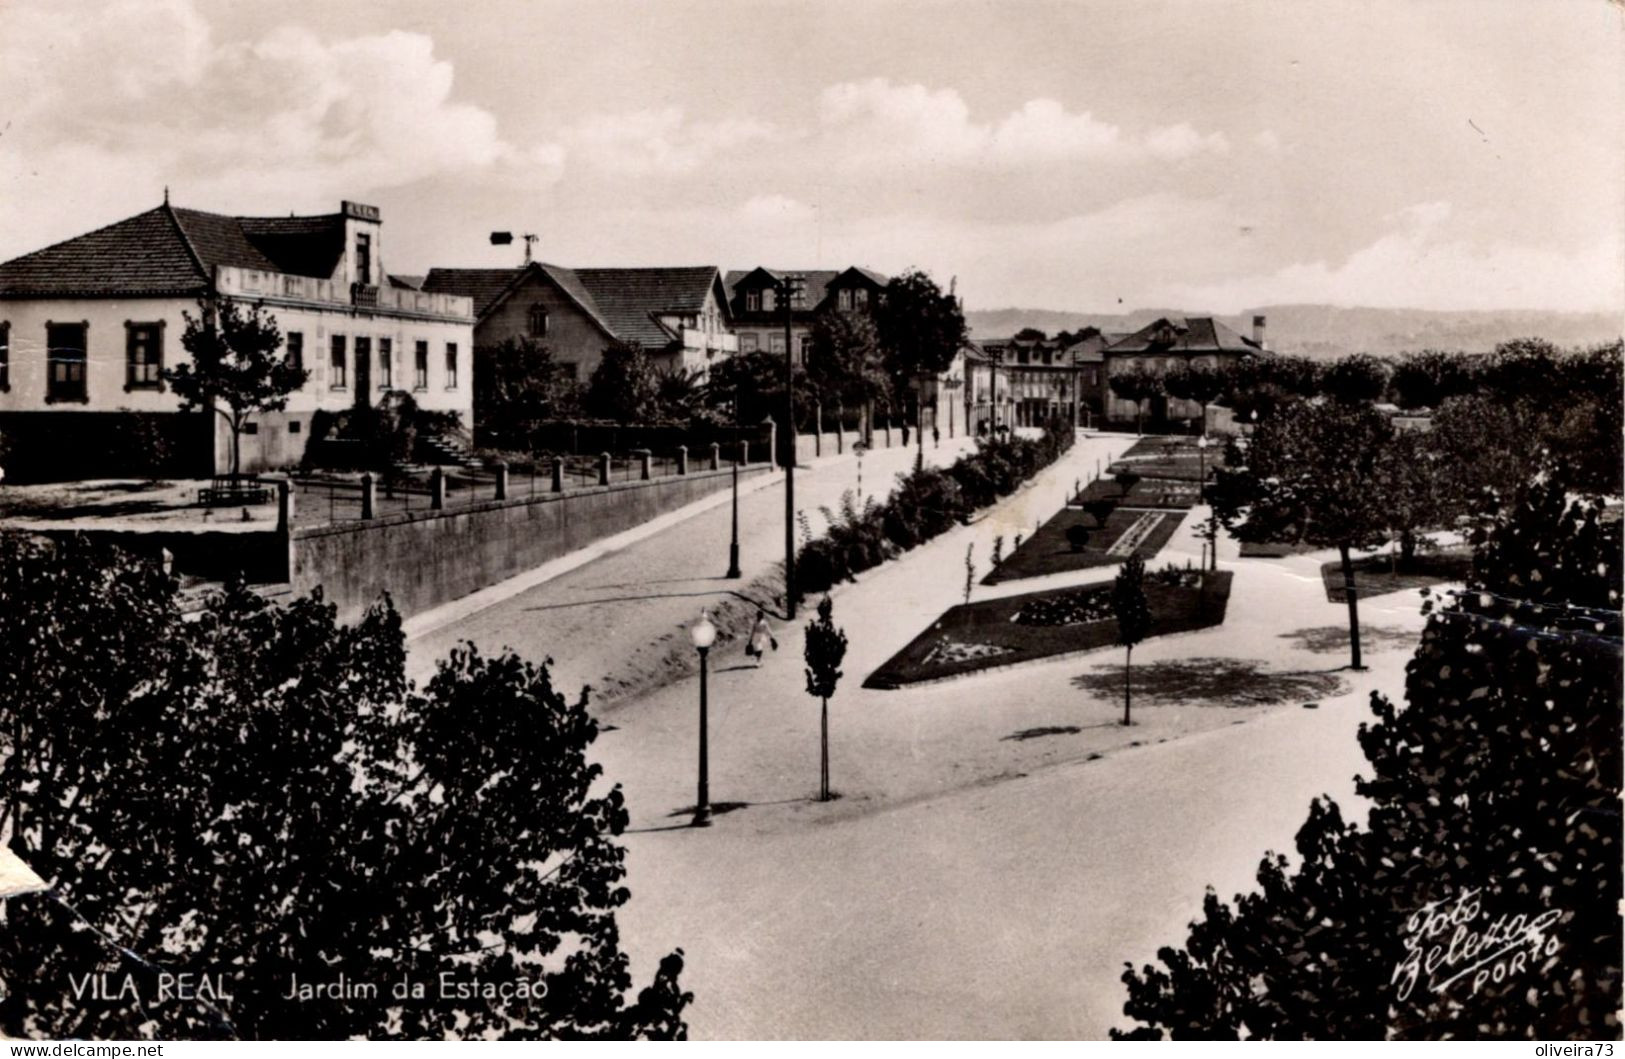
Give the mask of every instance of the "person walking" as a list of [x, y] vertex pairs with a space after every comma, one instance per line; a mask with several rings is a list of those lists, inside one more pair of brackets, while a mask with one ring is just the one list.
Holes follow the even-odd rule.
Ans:
[[779, 646], [772, 634], [763, 608], [759, 608], [758, 617], [751, 631], [744, 652], [755, 661], [757, 667], [759, 667], [763, 656], [769, 648], [776, 651]]

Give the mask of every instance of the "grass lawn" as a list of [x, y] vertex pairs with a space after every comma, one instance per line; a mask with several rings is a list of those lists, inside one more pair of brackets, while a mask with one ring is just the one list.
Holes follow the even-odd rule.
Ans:
[[1112, 479], [1098, 479], [1089, 483], [1069, 503], [1080, 505], [1097, 499], [1110, 500], [1134, 507], [1186, 510], [1195, 505], [1199, 497], [1194, 474], [1190, 483], [1164, 479], [1142, 479], [1131, 488], [1126, 499], [1119, 485]]
[[[883, 689], [948, 678], [991, 668], [1116, 645], [1117, 625], [1110, 611], [1110, 583], [1079, 588], [1056, 589], [955, 606], [867, 678], [863, 686]], [[1153, 618], [1152, 637], [1222, 624], [1231, 587], [1231, 573], [1189, 571], [1175, 585], [1148, 573], [1144, 588]]]
[[[1464, 581], [1470, 572], [1472, 557], [1470, 549], [1458, 548], [1415, 556], [1409, 564], [1401, 564], [1396, 572], [1392, 571], [1392, 559], [1387, 553], [1354, 559], [1355, 583], [1358, 597], [1362, 599], [1443, 583]], [[1321, 574], [1328, 600], [1335, 603], [1347, 602], [1340, 560], [1321, 564]]]
[[[1081, 509], [1068, 507], [1063, 509], [1028, 538], [998, 566], [982, 579], [983, 584], [992, 584], [1068, 571], [1115, 565], [1123, 561], [1127, 556], [1107, 553], [1121, 536], [1149, 513], [1144, 511], [1118, 508], [1107, 517], [1104, 528], [1098, 528], [1094, 518]], [[1165, 546], [1183, 520], [1183, 511], [1169, 510], [1151, 513], [1150, 518], [1160, 520], [1133, 550], [1148, 562]], [[1066, 537], [1067, 528], [1080, 524], [1089, 531], [1090, 537], [1083, 551], [1074, 551]]]
[[1144, 438], [1133, 445], [1111, 465], [1110, 471], [1129, 468], [1144, 476], [1197, 482], [1204, 468], [1210, 478], [1215, 468], [1223, 464], [1224, 450], [1222, 445], [1211, 445], [1204, 458], [1199, 452], [1194, 438], [1183, 437], [1179, 438]]

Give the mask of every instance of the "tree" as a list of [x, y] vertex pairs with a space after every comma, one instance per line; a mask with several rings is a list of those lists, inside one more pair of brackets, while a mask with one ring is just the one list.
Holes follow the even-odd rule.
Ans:
[[[683, 1036], [680, 951], [665, 957], [653, 981], [632, 999], [627, 955], [619, 948], [616, 909], [624, 903], [624, 797], [586, 757], [598, 730], [583, 694], [573, 702], [553, 687], [547, 666], [458, 647], [422, 689], [407, 683], [401, 621], [385, 598], [354, 626], [340, 626], [319, 593], [276, 607], [238, 586], [213, 597], [189, 620], [178, 609], [174, 583], [156, 565], [77, 538], [53, 545], [7, 535], [0, 543], [0, 835], [53, 889], [10, 900], [0, 939], [0, 1030], [9, 1036], [116, 1038], [577, 1037]], [[212, 993], [152, 1004], [159, 973], [211, 976]], [[377, 996], [298, 994], [295, 986], [335, 982], [374, 983]], [[75, 996], [69, 983], [97, 973], [137, 991]], [[399, 996], [390, 987], [405, 980], [423, 990]]]
[[655, 417], [664, 420], [687, 421], [700, 412], [703, 406], [703, 389], [702, 374], [699, 370], [687, 368], [680, 365], [669, 369], [661, 368], [655, 370]]
[[1431, 350], [1403, 355], [1394, 365], [1389, 382], [1395, 402], [1403, 409], [1435, 409], [1446, 399], [1470, 392], [1475, 386], [1475, 359], [1466, 354]]
[[1303, 542], [1339, 549], [1349, 615], [1352, 669], [1362, 669], [1358, 615], [1351, 550], [1375, 546], [1384, 540], [1391, 515], [1391, 499], [1385, 492], [1384, 459], [1394, 430], [1387, 416], [1368, 405], [1298, 402], [1275, 417], [1259, 423], [1248, 444], [1242, 466], [1219, 469], [1210, 495], [1216, 515], [1243, 541]]
[[842, 673], [840, 666], [844, 658], [848, 641], [844, 631], [834, 626], [832, 618], [832, 602], [827, 593], [817, 607], [817, 619], [807, 624], [804, 652], [806, 685], [808, 694], [821, 700], [820, 801], [830, 801], [828, 743], [828, 700], [835, 692]]
[[584, 403], [589, 414], [623, 424], [649, 421], [657, 415], [659, 385], [654, 364], [638, 343], [616, 341], [606, 348], [589, 381]]
[[[711, 366], [703, 392], [705, 401], [711, 408], [737, 424], [756, 424], [771, 416], [776, 420], [782, 417], [785, 402], [784, 355], [761, 350], [723, 359]], [[802, 365], [795, 365], [793, 379], [797, 414], [804, 416], [813, 405], [813, 390]]]
[[[1618, 1036], [1621, 995], [1621, 775], [1620, 522], [1604, 520], [1600, 503], [1566, 496], [1547, 469], [1476, 540], [1474, 568], [1466, 591], [1432, 613], [1407, 672], [1404, 708], [1375, 692], [1359, 739], [1371, 768], [1355, 788], [1370, 807], [1367, 827], [1349, 823], [1330, 799], [1315, 799], [1297, 836], [1297, 858], [1268, 854], [1258, 869], [1259, 890], [1226, 905], [1210, 890], [1184, 947], [1159, 950], [1160, 967], [1128, 968], [1126, 1014], [1142, 1024], [1113, 1037], [1316, 1039], [1568, 1039]], [[1472, 971], [1500, 919], [1505, 957]]]
[[1132, 370], [1111, 375], [1107, 383], [1116, 397], [1135, 403], [1136, 433], [1143, 433], [1143, 402], [1164, 393], [1163, 376], [1136, 367]]
[[1338, 360], [1325, 369], [1322, 375], [1322, 389], [1332, 399], [1346, 403], [1369, 404], [1380, 401], [1387, 392], [1390, 372], [1388, 366], [1383, 360], [1368, 354], [1355, 354]]
[[1165, 389], [1170, 396], [1194, 402], [1200, 406], [1202, 421], [1202, 433], [1206, 435], [1207, 413], [1208, 407], [1225, 393], [1227, 386], [1225, 374], [1216, 368], [1199, 363], [1188, 363], [1179, 366], [1168, 372], [1163, 379]]
[[547, 345], [522, 336], [511, 337], [498, 344], [475, 348], [473, 385], [474, 420], [480, 444], [511, 451], [532, 451], [538, 430], [545, 422], [574, 413], [579, 400], [579, 385], [563, 373]]
[[1384, 448], [1377, 472], [1384, 481], [1382, 492], [1391, 528], [1399, 546], [1398, 563], [1408, 567], [1414, 559], [1419, 537], [1424, 531], [1444, 528], [1467, 511], [1468, 498], [1458, 486], [1455, 477], [1445, 472], [1438, 448], [1430, 434], [1419, 431], [1397, 431]]
[[[878, 335], [886, 369], [897, 395], [906, 393], [911, 380], [918, 388], [916, 403], [916, 429], [923, 427], [924, 379], [938, 376], [948, 369], [966, 341], [966, 325], [957, 298], [942, 291], [927, 273], [912, 269], [890, 281], [882, 294], [876, 313]], [[920, 440], [920, 452], [923, 460], [923, 436]]]
[[804, 368], [818, 408], [825, 402], [833, 403], [840, 413], [849, 401], [863, 409], [864, 416], [864, 437], [869, 437], [873, 402], [887, 394], [887, 381], [877, 326], [868, 312], [825, 312], [816, 317], [811, 328], [810, 345]]
[[[1117, 503], [1109, 498], [1102, 498], [1087, 501], [1082, 505], [1085, 511], [1096, 520], [1096, 528], [1104, 528], [1107, 519], [1116, 508]], [[1127, 494], [1126, 487], [1123, 494]]]
[[1022, 328], [1016, 332], [1013, 338], [1019, 341], [1043, 341], [1047, 340], [1047, 335], [1045, 331], [1034, 327], [1029, 326]]
[[191, 358], [163, 371], [164, 380], [178, 396], [182, 411], [213, 409], [225, 419], [232, 433], [232, 477], [240, 476], [240, 439], [243, 428], [252, 414], [284, 410], [289, 395], [305, 383], [308, 372], [290, 363], [280, 351], [283, 339], [274, 317], [265, 312], [261, 303], [246, 307], [225, 294], [200, 298], [198, 315], [186, 314], [182, 345]]
[[1114, 582], [1111, 598], [1111, 603], [1118, 629], [1117, 642], [1126, 648], [1124, 674], [1124, 726], [1131, 725], [1131, 670], [1133, 649], [1150, 632], [1153, 620], [1143, 586], [1145, 564], [1137, 552], [1132, 552], [1120, 567]]
[[1131, 490], [1141, 481], [1141, 476], [1129, 467], [1124, 466], [1113, 473], [1113, 477], [1120, 489], [1120, 497], [1126, 498]]

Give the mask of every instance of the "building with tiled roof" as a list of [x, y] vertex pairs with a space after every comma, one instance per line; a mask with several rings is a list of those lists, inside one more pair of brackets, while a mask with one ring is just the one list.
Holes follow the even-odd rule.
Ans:
[[[1264, 342], [1265, 316], [1254, 316], [1252, 338], [1245, 337], [1213, 317], [1161, 318], [1106, 346], [1102, 352], [1105, 361], [1107, 388], [1105, 395], [1107, 420], [1125, 423], [1135, 421], [1135, 405], [1109, 392], [1110, 376], [1137, 370], [1161, 375], [1176, 367], [1194, 364], [1220, 369], [1266, 352]], [[1163, 395], [1148, 401], [1146, 421], [1163, 424], [1199, 419], [1203, 410], [1196, 403]]]
[[574, 269], [533, 261], [522, 266], [502, 269], [433, 268], [424, 279], [425, 291], [461, 294], [472, 299], [476, 313], [475, 348], [494, 346], [513, 339], [528, 339], [547, 346], [556, 363], [580, 381], [589, 379], [607, 346], [614, 342], [637, 343], [667, 370], [683, 369], [703, 375], [717, 356], [729, 356], [738, 348], [729, 328], [726, 297], [719, 269], [714, 266]]
[[814, 319], [826, 311], [866, 311], [877, 303], [890, 278], [873, 270], [855, 266], [842, 270], [787, 270], [762, 267], [728, 272], [725, 279], [731, 313], [742, 354], [762, 350], [783, 354], [786, 348], [786, 313], [777, 291], [787, 276], [799, 277], [800, 293], [793, 299], [789, 315], [789, 341], [794, 345], [799, 360], [804, 362]]
[[229, 216], [173, 206], [167, 201], [151, 210], [0, 264], [0, 433], [7, 437], [7, 478], [17, 480], [151, 473], [206, 475], [229, 471], [231, 439], [223, 418], [210, 411], [182, 412], [162, 373], [188, 357], [181, 343], [188, 314], [198, 315], [200, 300], [224, 296], [265, 306], [284, 337], [283, 353], [310, 372], [283, 412], [255, 415], [241, 440], [244, 471], [298, 464], [303, 457], [312, 416], [375, 401], [391, 390], [405, 390], [423, 407], [471, 418], [472, 303], [463, 297], [426, 292], [384, 270], [381, 217], [377, 208], [347, 201], [333, 214], [280, 217]]

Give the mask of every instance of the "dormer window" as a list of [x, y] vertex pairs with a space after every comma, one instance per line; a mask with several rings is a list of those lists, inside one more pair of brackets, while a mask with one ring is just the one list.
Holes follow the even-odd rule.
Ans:
[[543, 337], [548, 333], [549, 315], [547, 308], [543, 304], [538, 303], [532, 305], [529, 310], [529, 334], [533, 337]]
[[853, 290], [844, 288], [838, 291], [837, 299], [838, 309], [845, 311], [853, 309]]
[[859, 287], [853, 293], [856, 308], [863, 308], [867, 307], [869, 299], [869, 293], [867, 289]]
[[758, 312], [762, 311], [762, 292], [759, 290], [748, 290], [745, 295], [745, 307], [747, 312]]

